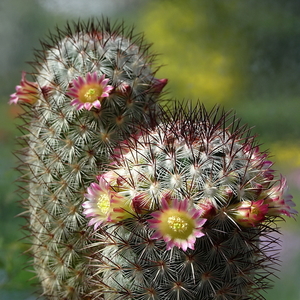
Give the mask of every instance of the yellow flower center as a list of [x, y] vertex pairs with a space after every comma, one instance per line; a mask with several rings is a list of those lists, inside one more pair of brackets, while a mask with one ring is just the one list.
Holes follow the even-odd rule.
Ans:
[[101, 96], [103, 92], [103, 88], [101, 85], [97, 84], [93, 83], [95, 84], [87, 84], [80, 88], [79, 92], [78, 93], [78, 99], [82, 102], [84, 103], [89, 102], [91, 103], [97, 100], [101, 99]]
[[188, 223], [183, 220], [183, 219], [177, 216], [172, 216], [168, 218], [168, 222], [170, 229], [171, 229], [175, 232], [184, 232], [186, 231], [188, 227]]
[[96, 90], [94, 89], [89, 89], [84, 96], [87, 98], [85, 99], [92, 99], [96, 93]]
[[163, 236], [165, 235], [169, 236], [173, 239], [186, 239], [192, 234], [194, 229], [195, 229], [195, 223], [191, 216], [186, 212], [184, 211], [179, 211], [176, 209], [169, 209], [161, 213], [159, 227], [159, 229]]
[[110, 197], [109, 199], [108, 195], [104, 194], [105, 195], [101, 195], [98, 199], [97, 206], [102, 214], [106, 215], [108, 212], [110, 208]]

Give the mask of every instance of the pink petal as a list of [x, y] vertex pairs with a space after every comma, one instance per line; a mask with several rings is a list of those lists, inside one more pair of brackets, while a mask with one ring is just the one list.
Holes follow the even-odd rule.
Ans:
[[92, 218], [88, 223], [88, 226], [94, 225], [97, 221], [97, 219], [96, 218]]
[[91, 103], [87, 102], [83, 104], [83, 107], [88, 110], [92, 110], [91, 109], [93, 105]]
[[94, 229], [95, 230], [104, 222], [100, 221], [96, 223], [95, 222]]
[[93, 208], [88, 208], [84, 210], [83, 213], [84, 215], [85, 213], [86, 217], [89, 217], [97, 215], [95, 212], [95, 209]]
[[16, 93], [12, 94], [10, 96], [9, 104], [17, 104], [17, 103], [19, 99], [16, 94]]
[[188, 200], [186, 199], [184, 200], [179, 202], [178, 210], [181, 211], [187, 211], [188, 205]]
[[101, 77], [100, 77], [98, 82], [101, 84], [104, 80], [108, 80], [109, 79], [105, 79], [105, 74], [102, 74]]
[[85, 202], [81, 205], [85, 208], [91, 208], [91, 205], [90, 201], [87, 201]]
[[97, 82], [98, 76], [97, 72], [93, 72], [91, 75], [91, 77], [93, 82]]
[[151, 220], [148, 220], [149, 225], [150, 223], [150, 228], [154, 228], [155, 227], [156, 228], [155, 224], [160, 223], [161, 223], [161, 220], [153, 219], [149, 219]]
[[109, 93], [105, 92], [103, 92], [101, 96], [103, 98], [109, 97]]
[[161, 221], [159, 220], [158, 220], [161, 215], [161, 212], [160, 211], [156, 211], [152, 213], [151, 212], [151, 216], [155, 219], [151, 219], [147, 221], [149, 222], [153, 222], [157, 223]]
[[159, 239], [163, 236], [157, 231], [155, 232], [151, 235], [151, 239]]
[[183, 249], [181, 250], [186, 251], [188, 247], [188, 243], [185, 241], [184, 241], [179, 244], [181, 245], [177, 245], [177, 247]]
[[205, 235], [203, 232], [199, 231], [198, 231], [194, 233], [194, 236], [198, 238], [199, 238]]
[[98, 100], [97, 100], [93, 102], [93, 106], [99, 109], [101, 108], [101, 102]]
[[104, 79], [103, 77], [102, 83], [101, 81], [102, 86], [106, 86], [109, 81], [109, 78]]
[[77, 96], [77, 92], [69, 91], [71, 92], [66, 93], [66, 95], [71, 97], [72, 98], [76, 98]]
[[91, 185], [90, 186], [94, 189], [100, 191], [102, 191], [101, 187], [96, 183], [91, 183]]
[[200, 219], [202, 220], [197, 220], [197, 226], [200, 227], [201, 227], [206, 223], [207, 219]]
[[77, 79], [78, 81], [79, 87], [85, 84], [86, 81], [85, 80], [83, 77], [79, 76]]

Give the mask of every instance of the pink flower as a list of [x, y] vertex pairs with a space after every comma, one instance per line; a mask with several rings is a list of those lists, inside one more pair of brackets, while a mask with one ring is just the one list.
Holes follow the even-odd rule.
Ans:
[[132, 205], [136, 213], [141, 214], [145, 214], [150, 211], [150, 202], [148, 198], [147, 197], [147, 193], [140, 192], [133, 197], [132, 201]]
[[115, 191], [111, 190], [110, 185], [102, 178], [100, 178], [99, 183], [92, 183], [87, 189], [87, 194], [84, 196], [89, 200], [81, 204], [84, 208], [83, 214], [88, 218], [92, 217], [88, 224], [90, 226], [94, 225], [95, 230], [104, 222], [117, 222], [122, 220], [128, 218], [132, 217], [133, 211], [129, 204], [125, 204], [129, 201]]
[[154, 79], [153, 90], [158, 93], [160, 93], [168, 82], [168, 79]]
[[239, 224], [246, 227], [254, 227], [265, 220], [266, 215], [268, 211], [268, 204], [265, 204], [263, 198], [262, 200], [254, 201], [243, 201], [231, 207], [228, 212], [229, 212], [230, 216]]
[[197, 205], [202, 211], [201, 217], [205, 218], [206, 219], [210, 219], [215, 216], [217, 211], [216, 210], [215, 206], [214, 206], [209, 198], [202, 198]]
[[78, 110], [82, 108], [89, 110], [93, 107], [100, 109], [101, 107], [101, 100], [106, 97], [108, 97], [113, 87], [107, 84], [109, 80], [108, 78], [105, 79], [104, 73], [100, 78], [95, 71], [94, 73], [87, 73], [86, 78], [80, 77], [72, 81], [73, 87], [69, 89], [67, 95], [74, 99], [71, 101], [71, 105], [76, 106]]
[[9, 105], [10, 104], [17, 104], [18, 102], [22, 103], [26, 103], [33, 104], [38, 100], [40, 93], [38, 84], [36, 82], [32, 82], [25, 80], [26, 72], [22, 72], [22, 77], [20, 85], [16, 85], [16, 93], [10, 95]]
[[163, 239], [166, 243], [166, 249], [169, 250], [175, 246], [185, 251], [189, 248], [194, 250], [194, 245], [196, 241], [196, 238], [203, 236], [205, 234], [201, 231], [203, 225], [207, 220], [199, 217], [204, 212], [200, 209], [198, 210], [194, 208], [190, 209], [188, 199], [181, 201], [175, 199], [170, 205], [164, 197], [162, 200], [162, 206], [160, 210], [152, 213], [151, 216], [154, 218], [149, 220], [150, 228], [156, 230], [151, 237], [153, 239]]
[[273, 187], [267, 191], [268, 196], [266, 197], [265, 201], [269, 206], [268, 215], [273, 216], [278, 216], [282, 214], [291, 217], [297, 213], [296, 209], [291, 208], [295, 206], [295, 204], [292, 200], [293, 197], [287, 193], [288, 186], [285, 178], [281, 177], [279, 185]]

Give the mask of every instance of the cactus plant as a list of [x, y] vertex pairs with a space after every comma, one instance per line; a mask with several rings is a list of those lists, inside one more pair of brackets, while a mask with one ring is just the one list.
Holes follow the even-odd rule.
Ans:
[[36, 52], [36, 59], [33, 63], [34, 70], [31, 74], [34, 81], [28, 81], [23, 71], [21, 84], [16, 87], [16, 92], [11, 95], [10, 103], [21, 104], [25, 111], [22, 117], [24, 122], [20, 129], [25, 133], [19, 140], [23, 148], [19, 151], [21, 180], [26, 183], [23, 187], [28, 194], [22, 202], [25, 210], [32, 247], [33, 261], [34, 268], [43, 288], [42, 294], [50, 299], [87, 299], [90, 287], [87, 276], [90, 272], [87, 259], [88, 250], [85, 246], [89, 243], [87, 239], [90, 231], [82, 214], [85, 189], [94, 181], [107, 159], [109, 151], [122, 139], [134, 132], [134, 122], [144, 122], [152, 114], [159, 115], [159, 107], [157, 101], [167, 80], [155, 78], [155, 55], [150, 53], [148, 44], [143, 41], [143, 34], [135, 35], [132, 29], [126, 29], [124, 24], [112, 25], [105, 19], [67, 26], [65, 31], [58, 30], [57, 35], [51, 35], [50, 41], [42, 42], [42, 50]]
[[266, 152], [261, 152], [254, 137], [247, 126], [241, 126], [235, 115], [216, 108], [208, 112], [201, 104], [192, 109], [187, 105], [177, 104], [164, 112], [157, 102], [167, 81], [154, 78], [156, 70], [151, 70], [154, 60], [141, 36], [135, 36], [122, 25], [111, 26], [106, 19], [98, 22], [79, 23], [51, 37], [51, 43], [43, 42], [43, 50], [37, 52], [32, 81], [28, 81], [25, 73], [10, 100], [11, 104], [21, 104], [25, 111], [22, 115], [24, 123], [20, 128], [24, 133], [20, 140], [22, 148], [19, 152], [22, 187], [26, 194], [22, 202], [29, 232], [34, 268], [43, 288], [42, 294], [48, 299], [152, 300], [157, 299], [169, 300], [176, 299], [231, 300], [264, 299], [261, 292], [270, 286], [271, 275], [276, 268], [278, 255], [273, 246], [278, 243], [278, 222], [285, 216], [293, 217], [296, 213], [291, 196], [287, 194], [286, 179], [277, 177]]
[[226, 113], [216, 108], [209, 112], [200, 104], [193, 110], [177, 103], [157, 126], [141, 127], [138, 133], [120, 144], [112, 156], [112, 164], [107, 166], [107, 171], [100, 173], [95, 182], [90, 185], [85, 194], [84, 215], [90, 220], [88, 225], [94, 229], [96, 238], [89, 246], [95, 250], [91, 258], [92, 275], [90, 281], [93, 286], [92, 299], [148, 299], [199, 299], [203, 300], [238, 299], [264, 299], [261, 292], [270, 286], [270, 280], [278, 262], [278, 252], [273, 248], [278, 242], [278, 236], [274, 235], [278, 230], [277, 222], [285, 215], [292, 216], [296, 214], [291, 196], [286, 193], [286, 179], [276, 177], [267, 153], [261, 152], [247, 126], [240, 126], [240, 121], [231, 113]]

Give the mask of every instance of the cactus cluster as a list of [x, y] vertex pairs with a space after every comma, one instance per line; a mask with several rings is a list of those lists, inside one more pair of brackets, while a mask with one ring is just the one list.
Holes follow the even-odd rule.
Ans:
[[233, 113], [227, 113], [217, 108], [208, 111], [200, 104], [193, 108], [176, 102], [167, 108], [162, 108], [158, 103], [167, 80], [155, 78], [154, 55], [149, 52], [149, 46], [143, 42], [143, 37], [125, 29], [123, 25], [113, 26], [106, 20], [77, 24], [51, 37], [51, 42], [43, 42], [43, 50], [37, 52], [32, 75], [34, 81], [28, 81], [23, 73], [21, 83], [11, 97], [10, 103], [21, 104], [24, 109], [21, 141], [22, 148], [19, 152], [21, 179], [26, 195], [23, 200], [33, 257], [33, 265], [43, 289], [42, 295], [49, 299], [141, 299], [184, 299], [229, 300], [264, 299], [260, 292], [269, 287], [269, 278], [277, 261], [277, 253], [271, 251], [277, 241], [273, 234], [277, 229], [276, 221], [285, 215], [290, 217], [296, 214], [291, 196], [287, 194], [286, 179], [277, 177], [266, 153], [260, 151], [247, 126], [242, 126]]

